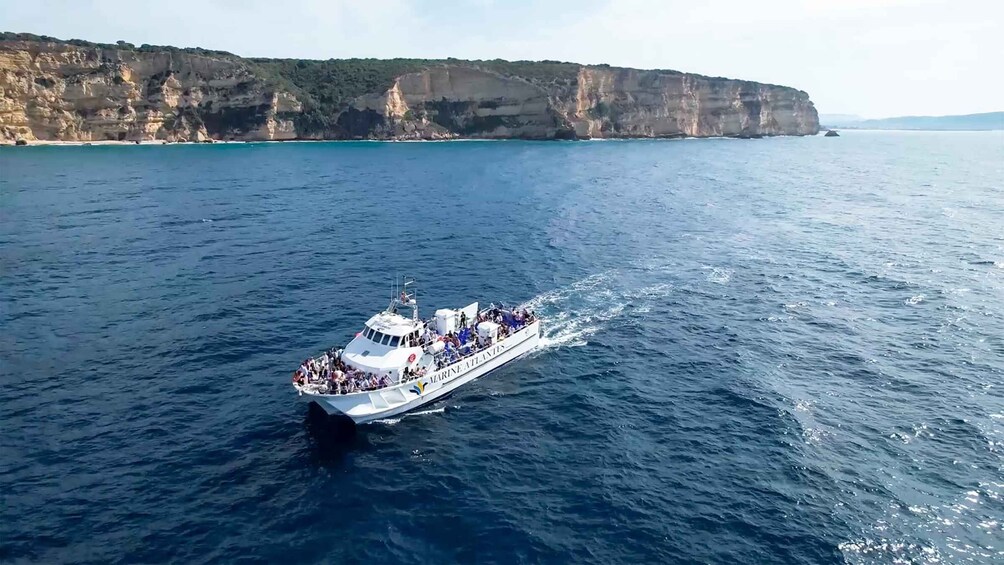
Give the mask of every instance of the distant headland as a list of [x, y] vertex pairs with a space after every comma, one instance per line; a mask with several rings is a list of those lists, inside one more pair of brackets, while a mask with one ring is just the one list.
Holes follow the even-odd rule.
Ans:
[[819, 132], [818, 114], [807, 93], [790, 87], [664, 70], [642, 70], [551, 61], [377, 59], [309, 60], [244, 58], [222, 51], [118, 43], [105, 44], [8, 32], [0, 34], [0, 143], [35, 142], [161, 141], [165, 142], [352, 139], [429, 140], [464, 138], [584, 139], [589, 138], [756, 137], [780, 135], [813, 135]]
[[952, 131], [977, 131], [1004, 130], [1004, 112], [989, 112], [975, 114], [936, 116], [906, 116], [877, 119], [865, 119], [851, 115], [823, 115], [819, 118], [824, 127], [848, 129], [907, 130]]

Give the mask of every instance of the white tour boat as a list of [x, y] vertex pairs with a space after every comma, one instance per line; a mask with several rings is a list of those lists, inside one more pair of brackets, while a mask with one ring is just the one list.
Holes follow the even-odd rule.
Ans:
[[[534, 313], [521, 309], [493, 305], [479, 311], [477, 301], [461, 309], [441, 309], [429, 320], [419, 319], [416, 294], [409, 288], [415, 281], [406, 281], [403, 292], [391, 300], [387, 309], [371, 317], [364, 327], [344, 349], [328, 351], [316, 358], [307, 359], [294, 374], [293, 383], [300, 396], [316, 403], [330, 415], [345, 415], [358, 424], [392, 417], [420, 407], [443, 397], [463, 385], [535, 349], [539, 345], [540, 323]], [[411, 317], [406, 317], [397, 312], [402, 308], [411, 308]]]

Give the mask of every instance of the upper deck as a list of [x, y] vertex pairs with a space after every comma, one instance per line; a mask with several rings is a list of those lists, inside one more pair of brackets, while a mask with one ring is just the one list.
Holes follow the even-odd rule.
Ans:
[[366, 329], [375, 331], [385, 335], [399, 338], [420, 330], [422, 325], [420, 321], [405, 317], [393, 312], [384, 311], [372, 316], [366, 323]]

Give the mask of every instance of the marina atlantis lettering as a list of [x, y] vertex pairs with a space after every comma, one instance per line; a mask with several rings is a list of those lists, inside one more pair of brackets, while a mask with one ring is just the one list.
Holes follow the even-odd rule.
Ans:
[[430, 382], [433, 383], [449, 380], [458, 375], [464, 373], [496, 356], [507, 348], [507, 344], [501, 343], [477, 353], [458, 363], [451, 365], [442, 371], [431, 376]]

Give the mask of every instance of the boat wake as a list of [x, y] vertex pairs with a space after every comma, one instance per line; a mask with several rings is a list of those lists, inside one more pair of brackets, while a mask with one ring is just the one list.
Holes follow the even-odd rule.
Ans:
[[400, 422], [405, 418], [416, 416], [420, 416], [434, 414], [440, 414], [445, 412], [446, 408], [445, 406], [434, 409], [411, 412], [404, 414], [400, 417], [373, 420], [373, 423], [388, 425], [395, 425]]
[[577, 347], [587, 345], [589, 337], [601, 330], [607, 322], [621, 314], [627, 302], [618, 301], [613, 286], [614, 272], [610, 271], [589, 276], [564, 287], [545, 292], [519, 306], [535, 311], [542, 321], [542, 332], [537, 352], [563, 347]]
[[529, 300], [520, 306], [534, 311], [541, 317], [543, 324], [538, 352], [565, 347], [580, 347], [588, 344], [590, 337], [604, 329], [612, 322], [629, 310], [639, 313], [649, 312], [652, 303], [672, 289], [672, 285], [664, 283], [628, 290], [619, 271], [611, 270], [589, 276], [564, 287], [545, 292]]

